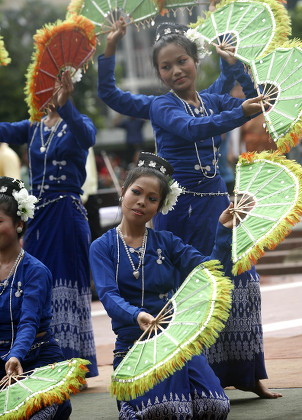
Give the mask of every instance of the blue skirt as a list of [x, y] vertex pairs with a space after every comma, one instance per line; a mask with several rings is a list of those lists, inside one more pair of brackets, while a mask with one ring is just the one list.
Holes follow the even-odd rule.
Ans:
[[119, 410], [119, 419], [139, 419], [179, 420], [200, 419], [223, 420], [227, 418], [230, 408], [228, 398], [221, 387], [218, 379], [209, 365], [204, 355], [194, 356], [182, 369], [158, 384], [144, 395], [133, 400], [118, 402]]
[[[228, 386], [253, 386], [257, 380], [267, 378], [264, 360], [262, 327], [261, 322], [261, 300], [259, 278], [254, 268], [247, 272], [235, 277], [231, 273], [231, 261], [229, 266], [225, 267], [225, 274], [233, 279], [234, 285], [233, 300], [231, 313], [225, 328], [220, 334], [214, 345], [207, 351], [208, 362], [220, 380], [223, 387]], [[154, 221], [154, 230], [167, 230], [182, 238], [184, 242], [192, 245], [204, 255], [210, 255], [213, 249], [217, 225], [220, 215], [230, 204], [225, 183], [219, 174], [212, 179], [204, 178], [195, 181], [190, 173], [177, 177], [177, 181], [191, 193], [181, 194], [174, 209], [164, 216], [159, 212]]]
[[29, 222], [27, 231], [24, 240], [24, 247], [27, 251], [45, 264], [51, 271], [53, 278], [53, 314], [52, 327], [55, 337], [58, 341], [65, 358], [79, 357], [90, 361], [88, 377], [98, 375], [94, 337], [91, 318], [91, 282], [89, 262], [89, 248], [91, 240], [89, 227], [85, 211], [80, 199], [76, 194], [68, 193], [47, 193], [39, 203], [34, 218]]

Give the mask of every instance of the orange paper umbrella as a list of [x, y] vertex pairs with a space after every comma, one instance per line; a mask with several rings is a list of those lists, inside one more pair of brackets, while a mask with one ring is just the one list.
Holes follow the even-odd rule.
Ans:
[[32, 62], [29, 67], [27, 75], [27, 81], [25, 92], [27, 96], [26, 101], [29, 107], [30, 121], [40, 121], [46, 108], [51, 101], [56, 90], [55, 86], [61, 73], [67, 69], [71, 71], [71, 76], [75, 75], [78, 70], [85, 67], [89, 59], [93, 56], [96, 46], [96, 39], [94, 27], [91, 21], [84, 17], [75, 15], [64, 21], [59, 21], [53, 25], [47, 25], [38, 31], [34, 37], [35, 45], [35, 50], [32, 57]]

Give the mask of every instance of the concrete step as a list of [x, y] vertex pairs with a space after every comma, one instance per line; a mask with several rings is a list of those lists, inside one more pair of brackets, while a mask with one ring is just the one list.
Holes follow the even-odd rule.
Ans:
[[257, 271], [259, 275], [275, 275], [296, 274], [302, 274], [302, 262], [293, 261], [291, 262], [274, 263], [268, 264], [265, 263], [261, 264], [257, 264], [256, 267], [256, 271]]
[[267, 251], [263, 257], [256, 263], [260, 265], [274, 263], [289, 262], [302, 260], [302, 244], [301, 242], [301, 247], [291, 249], [279, 250]]

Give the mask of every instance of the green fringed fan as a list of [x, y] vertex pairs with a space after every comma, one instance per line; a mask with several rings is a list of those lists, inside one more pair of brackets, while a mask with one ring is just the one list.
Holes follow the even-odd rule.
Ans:
[[68, 7], [68, 13], [82, 15], [91, 20], [95, 26], [96, 32], [102, 34], [110, 32], [116, 21], [122, 16], [124, 17], [126, 24], [137, 23], [142, 23], [140, 24], [148, 23], [159, 13], [159, 9], [155, 0], [71, 0], [71, 1]]
[[46, 406], [56, 403], [60, 404], [65, 400], [69, 398], [70, 393], [76, 393], [84, 382], [85, 376], [88, 370], [85, 366], [91, 362], [81, 359], [72, 359], [37, 368], [28, 375], [28, 372], [21, 376], [13, 377], [0, 381], [0, 420], [16, 420], [27, 419], [35, 412], [40, 410], [42, 405]]
[[287, 152], [289, 149], [297, 144], [302, 134], [302, 123], [301, 119], [302, 113], [302, 42], [291, 41], [274, 50], [274, 51], [258, 60], [251, 63], [251, 68], [254, 79], [257, 84], [261, 86], [263, 94], [267, 96], [266, 104], [271, 107], [263, 112], [268, 132], [282, 152]]
[[264, 253], [264, 249], [272, 249], [289, 234], [293, 225], [300, 221], [302, 213], [302, 168], [300, 164], [287, 159], [277, 151], [273, 153], [267, 152], [245, 154], [240, 157], [236, 169], [235, 198], [233, 211], [234, 215], [233, 242], [232, 246], [233, 274], [238, 274], [251, 268]]
[[[157, 316], [154, 323], [140, 338], [134, 345], [113, 373], [111, 385], [111, 392], [120, 400], [127, 400], [143, 394], [177, 370], [182, 368], [187, 361], [197, 354], [201, 354], [206, 347], [210, 347], [215, 341], [219, 333], [223, 328], [228, 318], [231, 305], [231, 291], [233, 287], [231, 280], [223, 276], [219, 261], [213, 260], [201, 264], [192, 271], [178, 290]], [[147, 334], [147, 339], [143, 339]]]
[[235, 48], [234, 56], [247, 64], [266, 53], [274, 48], [276, 44], [285, 41], [290, 32], [289, 18], [286, 9], [276, 0], [225, 0], [216, 5], [216, 11], [206, 13], [206, 19], [200, 18], [194, 26], [210, 44], [223, 46], [226, 50]]

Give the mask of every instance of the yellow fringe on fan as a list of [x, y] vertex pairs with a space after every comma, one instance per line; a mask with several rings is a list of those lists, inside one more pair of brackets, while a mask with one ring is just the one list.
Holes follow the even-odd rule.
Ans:
[[[84, 33], [89, 40], [91, 46], [95, 51], [96, 47], [96, 37], [93, 23], [88, 19], [82, 16], [72, 15], [70, 18], [64, 21], [59, 20], [54, 24], [47, 24], [42, 28], [38, 30], [34, 36], [34, 50], [31, 61], [26, 74], [27, 82], [25, 88], [26, 99], [25, 100], [29, 108], [30, 122], [40, 121], [44, 114], [43, 110], [39, 110], [38, 99], [35, 94], [36, 79], [38, 75], [41, 60], [45, 50], [53, 37], [64, 31], [72, 30], [76, 28], [80, 31]], [[90, 59], [92, 59], [91, 55]]]
[[[200, 355], [204, 350], [214, 344], [221, 330], [223, 329], [228, 318], [231, 307], [233, 285], [230, 279], [223, 274], [221, 263], [217, 260], [213, 260], [202, 263], [202, 266], [209, 270], [216, 280], [217, 290], [213, 313], [208, 323], [200, 334], [182, 347], [178, 346], [175, 350], [179, 350], [173, 357], [173, 359], [165, 362], [155, 370], [146, 375], [134, 380], [119, 380], [113, 376], [110, 389], [112, 397], [114, 394], [118, 400], [130, 400], [142, 395], [161, 381], [172, 375], [177, 370], [181, 370], [186, 362], [192, 359], [193, 355]], [[188, 342], [191, 338], [186, 338], [184, 342]], [[210, 309], [205, 317], [209, 315]]]
[[67, 13], [66, 17], [69, 18], [74, 14], [79, 16], [81, 11], [85, 0], [71, 0], [67, 8]]
[[7, 50], [5, 48], [3, 40], [3, 37], [0, 36], [0, 65], [1, 65], [5, 66], [11, 62], [11, 58], [10, 60]]
[[[264, 51], [262, 55], [266, 54], [276, 48], [276, 46], [285, 41], [286, 41], [288, 36], [291, 35], [291, 27], [289, 15], [285, 7], [279, 1], [275, 0], [249, 0], [250, 3], [264, 3], [268, 5], [272, 11], [276, 22], [275, 34], [268, 48]], [[189, 25], [194, 28], [195, 28], [203, 23], [213, 12], [209, 11], [204, 13], [204, 17], [199, 18], [196, 23]], [[236, 0], [223, 0], [216, 4], [216, 11], [227, 5], [231, 3], [236, 3]]]
[[243, 164], [250, 164], [257, 160], [263, 159], [279, 163], [279, 164], [284, 166], [295, 175], [298, 181], [298, 196], [294, 204], [292, 209], [269, 234], [269, 236], [264, 235], [251, 250], [233, 265], [233, 269], [232, 271], [234, 275], [239, 274], [250, 269], [265, 253], [265, 248], [272, 250], [290, 233], [293, 226], [300, 221], [302, 214], [302, 169], [301, 165], [294, 161], [288, 159], [277, 150], [277, 151], [271, 153], [266, 151], [260, 153], [252, 152], [242, 154], [239, 158], [239, 162]]
[[24, 401], [24, 404], [16, 410], [10, 411], [2, 416], [1, 415], [1, 420], [14, 420], [29, 419], [34, 413], [47, 406], [54, 404], [60, 404], [70, 398], [70, 394], [79, 392], [81, 386], [85, 381], [85, 375], [90, 370], [84, 365], [91, 364], [88, 360], [77, 358], [69, 361], [77, 360], [77, 363], [71, 375], [66, 377], [63, 379], [59, 389], [55, 389], [47, 391], [42, 391], [31, 397], [28, 401]]

